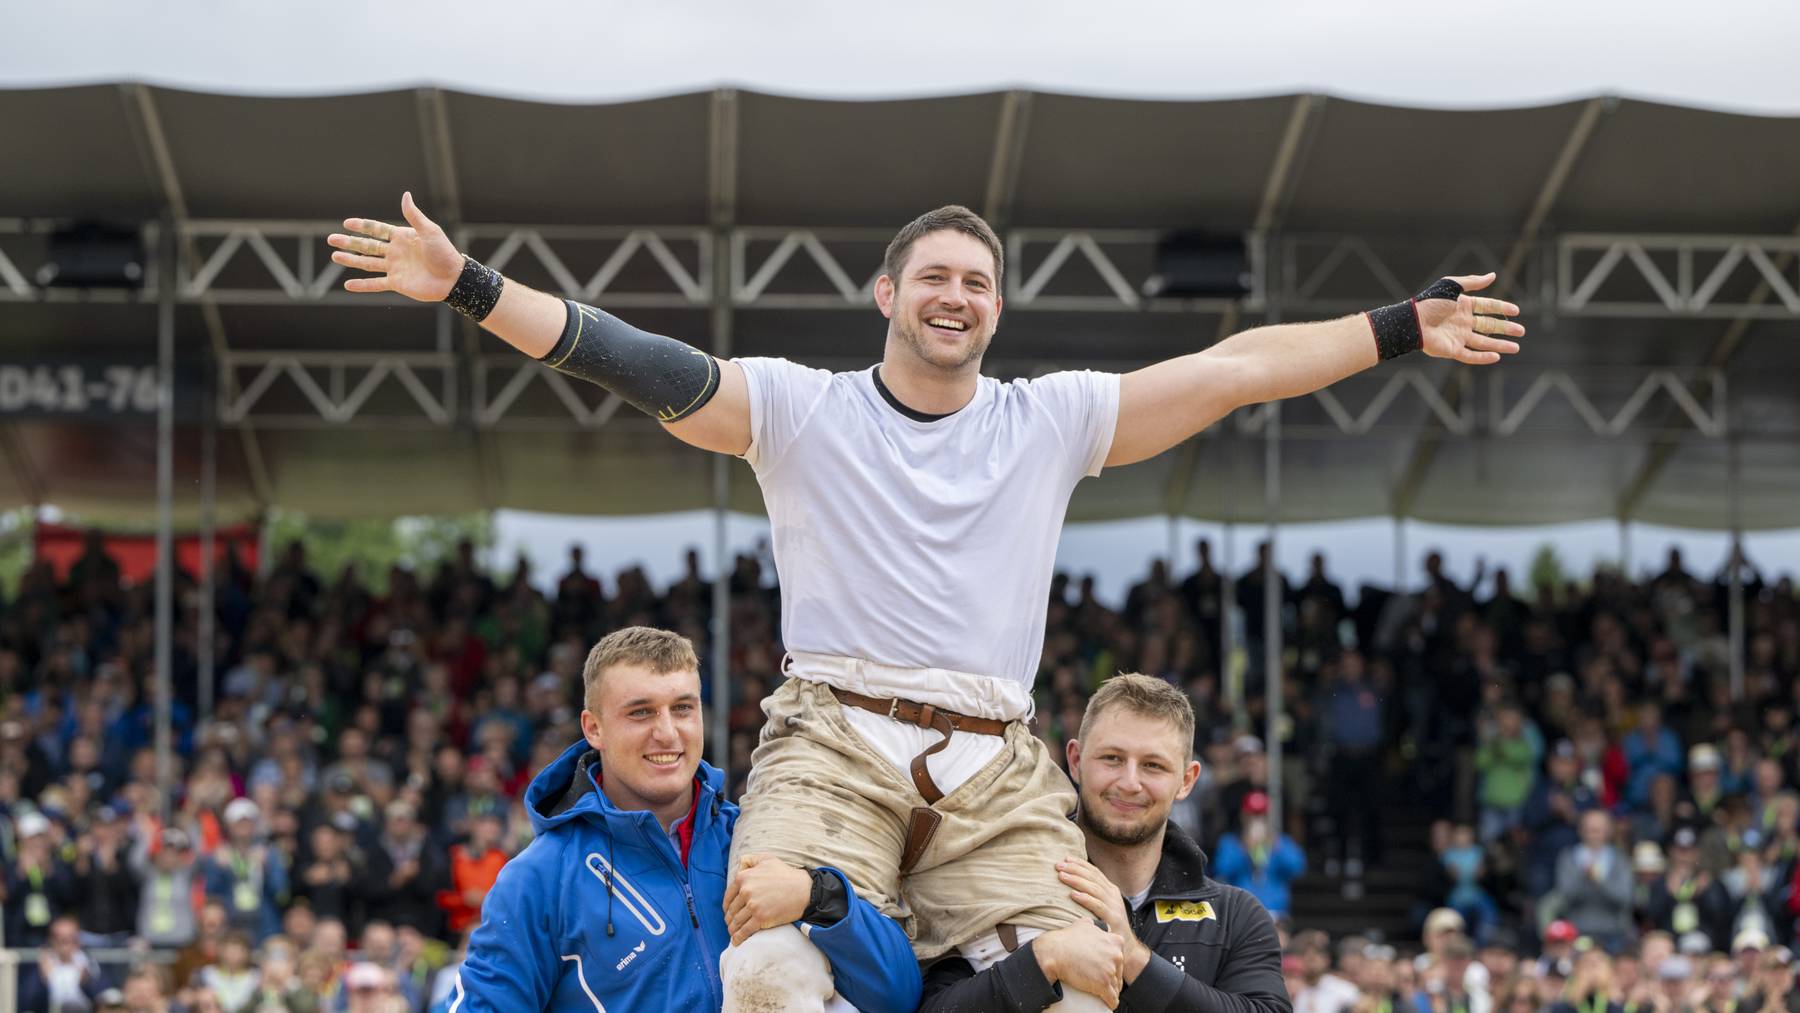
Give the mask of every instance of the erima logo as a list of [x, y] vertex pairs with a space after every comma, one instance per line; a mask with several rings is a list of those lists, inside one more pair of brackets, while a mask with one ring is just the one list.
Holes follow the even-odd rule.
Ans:
[[1174, 921], [1194, 921], [1217, 920], [1217, 916], [1209, 902], [1165, 901], [1157, 901], [1154, 906], [1158, 924]]
[[621, 971], [640, 954], [646, 950], [646, 941], [640, 941], [640, 943], [621, 960], [615, 966], [615, 971]]

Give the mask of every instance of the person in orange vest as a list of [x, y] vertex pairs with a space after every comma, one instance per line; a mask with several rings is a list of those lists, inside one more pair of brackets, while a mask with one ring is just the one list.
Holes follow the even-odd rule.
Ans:
[[469, 842], [452, 846], [450, 850], [451, 889], [440, 893], [438, 902], [445, 912], [451, 934], [459, 936], [479, 923], [482, 903], [509, 857], [500, 846], [504, 826], [500, 811], [489, 810], [471, 820]]

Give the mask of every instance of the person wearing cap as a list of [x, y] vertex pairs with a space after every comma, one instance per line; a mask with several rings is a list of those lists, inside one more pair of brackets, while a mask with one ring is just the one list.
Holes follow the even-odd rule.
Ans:
[[[449, 1008], [459, 1013], [529, 1013], [540, 1010], [823, 1010], [838, 997], [866, 1013], [912, 1013], [920, 996], [920, 972], [905, 931], [855, 892], [846, 877], [833, 868], [799, 869], [766, 855], [746, 854], [728, 890], [725, 876], [739, 809], [720, 795], [723, 773], [702, 761], [703, 733], [697, 656], [687, 638], [664, 630], [632, 626], [607, 635], [591, 650], [584, 667], [583, 736], [534, 777], [523, 799], [537, 836], [505, 866], [483, 901], [481, 919], [450, 989]], [[785, 927], [804, 934], [816, 951], [817, 963], [754, 967], [752, 994], [727, 991], [731, 940]]]
[[73, 868], [78, 917], [84, 933], [84, 945], [96, 947], [122, 946], [134, 928], [138, 910], [137, 881], [129, 865], [125, 836], [125, 822], [118, 810], [108, 804], [97, 808], [88, 830], [79, 836]]
[[349, 967], [343, 978], [343, 991], [346, 998], [346, 1013], [383, 1013], [390, 1005], [388, 1000], [395, 997], [396, 989], [392, 972], [376, 963], [365, 961], [358, 961]]
[[1491, 982], [1505, 981], [1512, 976], [1519, 963], [1520, 938], [1512, 926], [1503, 923], [1491, 927], [1481, 941], [1477, 951], [1476, 962], [1487, 974], [1487, 980]]
[[1762, 954], [1770, 949], [1771, 941], [1767, 932], [1760, 926], [1752, 925], [1741, 929], [1736, 933], [1732, 941], [1730, 953], [1741, 975], [1740, 982], [1748, 983], [1754, 977]]
[[1305, 853], [1290, 837], [1271, 826], [1268, 794], [1253, 792], [1245, 796], [1241, 823], [1242, 833], [1225, 833], [1219, 840], [1213, 863], [1213, 874], [1219, 881], [1248, 891], [1276, 918], [1287, 916], [1291, 911], [1290, 883], [1304, 872], [1306, 865]]
[[1631, 866], [1612, 842], [1615, 821], [1605, 810], [1594, 809], [1581, 815], [1579, 827], [1579, 841], [1559, 856], [1554, 884], [1562, 916], [1572, 922], [1580, 934], [1589, 936], [1610, 953], [1620, 951], [1633, 931], [1633, 880]]
[[1787, 1011], [1791, 1013], [1800, 1008], [1800, 993], [1796, 993], [1793, 955], [1782, 947], [1757, 953], [1753, 972], [1746, 978], [1747, 990], [1735, 1008], [1747, 1011]]
[[1664, 958], [1656, 967], [1656, 978], [1662, 1001], [1670, 1010], [1682, 1010], [1687, 1008], [1694, 976], [1696, 972], [1695, 962], [1689, 957], [1677, 953]]
[[1444, 939], [1421, 976], [1420, 988], [1413, 997], [1414, 1013], [1490, 1013], [1492, 1000], [1485, 987], [1471, 986], [1469, 972], [1473, 966], [1474, 947], [1468, 936], [1458, 933]]
[[1714, 811], [1726, 797], [1721, 781], [1723, 759], [1718, 749], [1712, 743], [1697, 743], [1688, 752], [1687, 763], [1688, 771], [1683, 801], [1690, 802], [1702, 820], [1709, 821]]
[[[1232, 754], [1235, 776], [1221, 787], [1218, 801], [1222, 827], [1234, 827], [1241, 818], [1244, 799], [1253, 792], [1268, 792], [1268, 761], [1262, 740], [1255, 735], [1245, 734], [1232, 740]], [[1285, 825], [1285, 821], [1277, 819], [1277, 823]]]
[[207, 897], [219, 899], [225, 906], [232, 926], [248, 933], [256, 943], [279, 930], [281, 909], [286, 905], [289, 894], [288, 870], [281, 852], [260, 840], [261, 812], [256, 803], [244, 796], [227, 803], [223, 812], [226, 839], [210, 856], [201, 862], [201, 873]]
[[1787, 905], [1790, 898], [1790, 879], [1779, 874], [1784, 870], [1770, 867], [1765, 858], [1761, 833], [1752, 827], [1737, 835], [1735, 854], [1731, 856], [1732, 865], [1717, 877], [1730, 897], [1733, 911], [1732, 924], [1735, 932], [1751, 929], [1767, 932], [1792, 916], [1787, 913]]
[[[1462, 914], [1450, 907], [1440, 907], [1430, 912], [1423, 923], [1421, 938], [1425, 950], [1412, 962], [1416, 973], [1423, 973], [1444, 960], [1447, 946], [1456, 938], [1467, 938], [1467, 924]], [[1481, 961], [1470, 962], [1463, 976], [1463, 989], [1469, 993], [1487, 993], [1490, 980], [1488, 968]]]
[[[1168, 817], [1176, 801], [1189, 795], [1201, 769], [1192, 757], [1193, 707], [1187, 695], [1157, 677], [1128, 673], [1105, 681], [1087, 704], [1078, 735], [1066, 745], [1068, 766], [1079, 795], [1075, 820], [1087, 843], [1088, 862], [1071, 855], [1057, 867], [1074, 900], [1109, 930], [1096, 936], [1094, 923], [1079, 922], [1019, 944], [999, 961], [978, 972], [963, 956], [946, 957], [927, 967], [922, 1012], [1043, 1010], [1062, 998], [1065, 985], [1111, 998], [1122, 1011], [1202, 1011], [1209, 1013], [1294, 1013], [1284, 981], [1281, 951], [1272, 916], [1249, 891], [1221, 882], [1198, 844]], [[1119, 985], [1090, 979], [1108, 954], [1122, 946], [1123, 970]], [[1267, 796], [1248, 793], [1248, 822], [1268, 820]], [[1347, 993], [1346, 1003], [1355, 999], [1355, 987], [1332, 977]], [[1324, 969], [1331, 963], [1329, 943], [1322, 943]], [[1267, 832], [1261, 846], [1276, 846]]]
[[1550, 1006], [1549, 1013], [1624, 1013], [1623, 992], [1614, 979], [1612, 960], [1603, 949], [1590, 948], [1576, 955], [1572, 972], [1556, 1002]]
[[1534, 897], [1540, 897], [1554, 887], [1556, 862], [1564, 850], [1579, 843], [1578, 820], [1586, 811], [1600, 807], [1602, 803], [1594, 788], [1582, 779], [1580, 755], [1572, 740], [1562, 739], [1552, 745], [1545, 760], [1545, 768], [1525, 804], [1523, 822], [1530, 835], [1526, 848], [1523, 875], [1527, 891]]
[[411, 802], [399, 798], [387, 805], [377, 846], [367, 851], [355, 882], [355, 890], [371, 915], [378, 913], [392, 923], [412, 926], [429, 935], [441, 933], [442, 912], [437, 903], [439, 891], [449, 888], [449, 871], [443, 849], [433, 845]]
[[[1560, 965], [1569, 964], [1572, 971], [1572, 960], [1579, 933], [1574, 924], [1566, 919], [1558, 918], [1549, 922], [1543, 929], [1539, 957], [1536, 963], [1536, 970], [1540, 977], [1554, 972]], [[1564, 970], [1561, 975], [1566, 978], [1571, 970]]]
[[56, 857], [51, 819], [35, 809], [18, 814], [14, 821], [17, 855], [4, 872], [4, 937], [8, 946], [38, 946], [46, 942], [53, 919], [73, 910], [76, 903], [74, 879], [67, 865]]
[[1645, 918], [1653, 927], [1669, 932], [1679, 940], [1691, 934], [1701, 935], [1709, 941], [1708, 951], [1727, 949], [1732, 912], [1730, 898], [1724, 886], [1701, 869], [1698, 856], [1698, 837], [1692, 828], [1682, 827], [1672, 834], [1668, 858], [1668, 870], [1664, 877], [1652, 884], [1646, 901]]
[[155, 820], [147, 814], [140, 814], [129, 860], [137, 885], [136, 933], [152, 946], [161, 949], [181, 949], [193, 941], [197, 929], [192, 900], [196, 869], [187, 833], [179, 828], [158, 829]]

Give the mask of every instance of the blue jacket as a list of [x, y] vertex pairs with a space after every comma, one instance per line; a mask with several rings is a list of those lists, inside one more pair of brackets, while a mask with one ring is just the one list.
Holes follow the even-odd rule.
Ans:
[[[720, 1009], [723, 1001], [718, 959], [730, 941], [723, 910], [729, 847], [739, 807], [721, 798], [722, 772], [702, 762], [687, 864], [651, 812], [619, 810], [594, 780], [599, 758], [584, 741], [575, 743], [533, 779], [524, 797], [537, 837], [504, 867], [487, 898], [448, 1007], [455, 1013], [518, 1013], [548, 1009], [621, 1013]], [[851, 892], [851, 913], [830, 927], [810, 926], [810, 938], [831, 962], [838, 991], [863, 1013], [912, 1013], [922, 992], [922, 977], [903, 929]]]
[[1305, 871], [1305, 854], [1291, 838], [1281, 834], [1260, 868], [1255, 864], [1248, 850], [1236, 834], [1226, 833], [1219, 841], [1213, 857], [1212, 875], [1221, 882], [1249, 891], [1273, 916], [1285, 916], [1291, 911], [1290, 882]]

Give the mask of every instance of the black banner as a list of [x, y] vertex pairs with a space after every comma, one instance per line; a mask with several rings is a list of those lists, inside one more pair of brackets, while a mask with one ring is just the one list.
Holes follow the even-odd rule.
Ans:
[[[142, 362], [42, 362], [26, 364], [0, 362], [0, 417], [111, 419], [122, 421], [150, 421], [156, 417], [158, 392], [156, 365]], [[196, 410], [201, 402], [200, 377], [193, 369], [176, 371], [176, 409], [179, 416], [189, 419], [198, 417]]]

